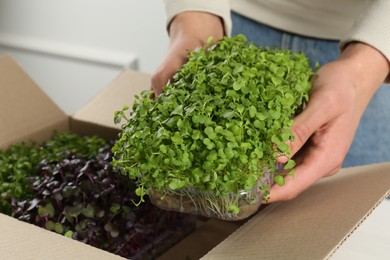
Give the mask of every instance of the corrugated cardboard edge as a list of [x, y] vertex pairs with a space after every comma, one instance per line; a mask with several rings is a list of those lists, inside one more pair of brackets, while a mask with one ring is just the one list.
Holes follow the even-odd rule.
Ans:
[[361, 220], [361, 221], [356, 224], [356, 225], [340, 242], [326, 257], [325, 259], [330, 259], [335, 253], [342, 245], [358, 228], [367, 218], [367, 217], [371, 215], [374, 210], [388, 197], [390, 196], [390, 189], [389, 192], [385, 193], [387, 194], [381, 198], [371, 209]]
[[23, 259], [24, 260], [50, 260], [54, 259], [59, 260], [80, 259], [109, 260], [119, 260], [124, 258], [118, 256], [75, 240], [63, 236], [36, 226], [26, 223], [5, 215], [0, 214], [0, 227], [2, 240], [0, 240], [0, 259], [15, 260]]
[[306, 259], [326, 259], [332, 256], [342, 244], [358, 227], [384, 199], [390, 192], [390, 163], [379, 164], [343, 169], [335, 176], [323, 179], [311, 187], [297, 198], [288, 202], [278, 203], [270, 205], [252, 218], [209, 252], [202, 259]]

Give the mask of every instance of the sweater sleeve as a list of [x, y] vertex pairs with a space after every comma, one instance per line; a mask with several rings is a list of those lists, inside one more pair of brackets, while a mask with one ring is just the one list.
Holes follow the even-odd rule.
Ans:
[[198, 11], [211, 13], [216, 15], [222, 18], [224, 26], [225, 35], [230, 35], [231, 33], [232, 25], [230, 11], [230, 5], [229, 0], [164, 0], [167, 17], [167, 22], [166, 24], [168, 29], [170, 23], [174, 17], [178, 14], [182, 12], [189, 11]]
[[[361, 17], [357, 19], [348, 34], [343, 37], [340, 42], [340, 49], [343, 50], [349, 42], [356, 41], [362, 42], [371, 46], [375, 48], [383, 54], [387, 59], [390, 63], [390, 0], [375, 0], [370, 6], [367, 10]], [[390, 73], [385, 81], [390, 83]]]

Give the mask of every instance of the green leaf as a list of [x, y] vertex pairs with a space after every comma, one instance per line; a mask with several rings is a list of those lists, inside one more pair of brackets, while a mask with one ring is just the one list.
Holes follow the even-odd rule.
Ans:
[[46, 229], [52, 231], [54, 231], [55, 225], [56, 224], [52, 221], [50, 220], [46, 222], [44, 226], [45, 228]]
[[236, 92], [237, 91], [244, 87], [246, 83], [246, 81], [242, 79], [238, 80], [233, 83], [233, 88]]
[[226, 96], [234, 98], [238, 98], [239, 97], [238, 93], [234, 90], [229, 89], [229, 90], [226, 91]]
[[86, 207], [82, 209], [82, 212], [81, 212], [85, 217], [89, 218], [93, 218], [95, 214], [95, 210], [93, 205], [90, 203], [88, 203]]
[[182, 181], [178, 179], [173, 179], [169, 184], [169, 188], [173, 190], [180, 189], [185, 185], [185, 182]]
[[209, 139], [213, 140], [216, 139], [217, 136], [212, 127], [206, 127], [204, 131], [207, 135]]
[[280, 111], [276, 110], [270, 110], [269, 112], [272, 117], [277, 120], [278, 119], [282, 116], [281, 115]]
[[232, 213], [236, 215], [238, 214], [240, 210], [239, 209], [237, 205], [235, 204], [231, 204], [229, 208]]
[[66, 208], [64, 210], [66, 215], [70, 217], [77, 218], [81, 213], [83, 208], [82, 204], [77, 204], [73, 206], [64, 207]]
[[211, 45], [213, 41], [213, 37], [211, 36], [210, 36], [207, 41], [207, 45]]
[[237, 104], [236, 109], [241, 115], [244, 111], [245, 107], [241, 104]]
[[215, 146], [215, 144], [208, 138], [204, 138], [203, 141], [204, 144], [206, 145], [208, 150], [212, 150]]
[[280, 186], [283, 186], [285, 184], [285, 180], [284, 180], [283, 176], [279, 175], [276, 175], [274, 178], [274, 182]]
[[119, 124], [120, 123], [122, 119], [122, 115], [118, 113], [116, 113], [114, 117], [114, 122], [115, 124]]
[[256, 115], [258, 119], [262, 121], [266, 119], [267, 118], [264, 114], [260, 113], [256, 113], [258, 114]]
[[192, 134], [192, 139], [197, 140], [201, 138], [201, 132], [198, 130], [194, 130]]
[[282, 143], [282, 142], [278, 144], [277, 143], [278, 149], [278, 150], [282, 152], [283, 153], [288, 153], [290, 152], [290, 148], [286, 143]]
[[232, 110], [226, 110], [221, 116], [224, 118], [229, 119], [233, 118], [234, 116], [234, 111]]
[[171, 115], [181, 115], [182, 117], [183, 113], [183, 105], [181, 105], [177, 106], [172, 112]]
[[47, 216], [51, 218], [55, 216], [55, 210], [52, 204], [50, 203], [49, 203], [44, 206], [45, 207], [39, 206], [38, 211], [38, 215], [44, 217], [42, 216]]
[[229, 147], [226, 147], [225, 150], [225, 154], [227, 158], [227, 159], [231, 159], [233, 158], [235, 154], [234, 153], [233, 148]]
[[245, 155], [240, 155], [239, 158], [241, 163], [246, 164], [248, 163], [248, 157]]
[[284, 166], [284, 169], [287, 170], [292, 169], [294, 168], [296, 164], [294, 160], [291, 159], [290, 158]]
[[71, 230], [69, 230], [65, 232], [64, 236], [68, 238], [72, 238], [73, 234], [73, 231]]
[[213, 161], [217, 160], [218, 156], [218, 154], [215, 150], [211, 150], [206, 158], [208, 161]]
[[160, 152], [165, 154], [165, 152], [166, 154], [168, 150], [166, 145], [161, 144], [159, 147]]
[[180, 132], [175, 132], [175, 133], [171, 138], [172, 142], [176, 144], [180, 144], [183, 143], [183, 140], [181, 136]]
[[252, 105], [252, 106], [249, 107], [249, 114], [251, 118], [254, 118], [256, 115], [257, 111], [256, 107]]
[[54, 227], [54, 231], [57, 233], [62, 234], [64, 231], [63, 225], [60, 223], [55, 223]]
[[121, 208], [121, 205], [117, 203], [113, 203], [110, 208], [110, 212], [114, 214], [117, 214]]
[[140, 187], [138, 187], [135, 191], [136, 195], [140, 197], [144, 197], [142, 196], [146, 195], [146, 191], [144, 190], [142, 186]]

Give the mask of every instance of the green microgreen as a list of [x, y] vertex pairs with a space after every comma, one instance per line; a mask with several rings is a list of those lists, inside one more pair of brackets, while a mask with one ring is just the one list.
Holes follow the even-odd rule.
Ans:
[[32, 141], [18, 143], [12, 145], [6, 150], [0, 150], [0, 212], [10, 214], [11, 210], [10, 203], [11, 198], [16, 199], [24, 199], [31, 198], [32, 192], [28, 179], [37, 173], [38, 167], [42, 160], [61, 160], [65, 153], [71, 153], [88, 157], [92, 157], [98, 153], [100, 147], [106, 144], [104, 140], [96, 136], [87, 136], [83, 137], [74, 133], [66, 132], [54, 134], [53, 138], [47, 141], [42, 146]]
[[[121, 256], [127, 259], [152, 259], [161, 252], [153, 249], [166, 246], [193, 229], [194, 218], [175, 212], [165, 211], [155, 207], [147, 200], [139, 208], [133, 205], [132, 200], [136, 198], [134, 182], [111, 167], [111, 142], [100, 147], [94, 156], [88, 156], [77, 153], [70, 147], [71, 143], [63, 143], [66, 138], [80, 144], [80, 137], [65, 135], [60, 136], [60, 143], [58, 137], [45, 143], [51, 145], [50, 149], [59, 148], [56, 144], [62, 144], [74, 152], [66, 151], [54, 161], [45, 159], [40, 162], [34, 175], [28, 177], [33, 199], [20, 199], [12, 198], [11, 202], [12, 210], [12, 217], [35, 225], [68, 237]], [[84, 143], [83, 148], [77, 150], [91, 151], [84, 146], [89, 146]], [[90, 142], [92, 137], [87, 137]]]
[[[268, 170], [275, 174], [275, 182], [282, 185], [282, 176], [276, 172], [276, 156], [290, 157], [291, 149], [286, 143], [294, 140], [291, 128], [294, 116], [300, 112], [304, 104], [309, 99], [310, 83], [313, 72], [305, 55], [301, 53], [293, 53], [289, 50], [257, 47], [242, 35], [222, 38], [214, 45], [208, 45], [188, 53], [189, 59], [166, 85], [162, 94], [154, 99], [149, 99], [153, 91], [145, 91], [136, 96], [131, 111], [127, 105], [123, 110], [115, 112], [115, 123], [124, 121], [117, 142], [113, 148], [114, 156], [113, 165], [120, 167], [123, 174], [138, 181], [139, 188], [137, 194], [142, 197], [151, 189], [164, 193], [169, 188], [173, 190], [177, 189], [194, 188], [201, 191], [213, 191], [217, 194], [227, 194], [252, 189]], [[290, 169], [294, 168], [294, 161], [290, 158], [285, 168]], [[262, 192], [267, 195], [269, 186], [265, 185]], [[236, 205], [229, 206], [232, 211], [237, 212]]]

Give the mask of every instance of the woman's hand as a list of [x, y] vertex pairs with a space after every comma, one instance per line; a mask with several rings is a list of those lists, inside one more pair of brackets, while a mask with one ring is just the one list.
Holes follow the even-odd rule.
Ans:
[[379, 87], [389, 73], [389, 61], [379, 52], [370, 46], [360, 43], [350, 43], [338, 60], [327, 64], [320, 68], [313, 79], [313, 88], [310, 95], [310, 99], [304, 111], [296, 117], [292, 128], [295, 140], [289, 144], [296, 161], [295, 176], [285, 175], [285, 182], [283, 186], [274, 185], [271, 189], [268, 203], [293, 199], [322, 177], [333, 175], [340, 169], [351, 144], [358, 126], [360, 119], [372, 96]]
[[224, 36], [224, 30], [221, 18], [212, 14], [203, 12], [194, 12], [184, 12], [177, 15], [172, 21], [169, 28], [170, 40], [169, 49], [165, 58], [152, 77], [151, 84], [156, 96], [162, 94], [162, 89], [177, 71], [188, 59], [188, 51], [192, 51], [198, 47], [204, 47], [209, 37], [213, 37], [214, 42]]

